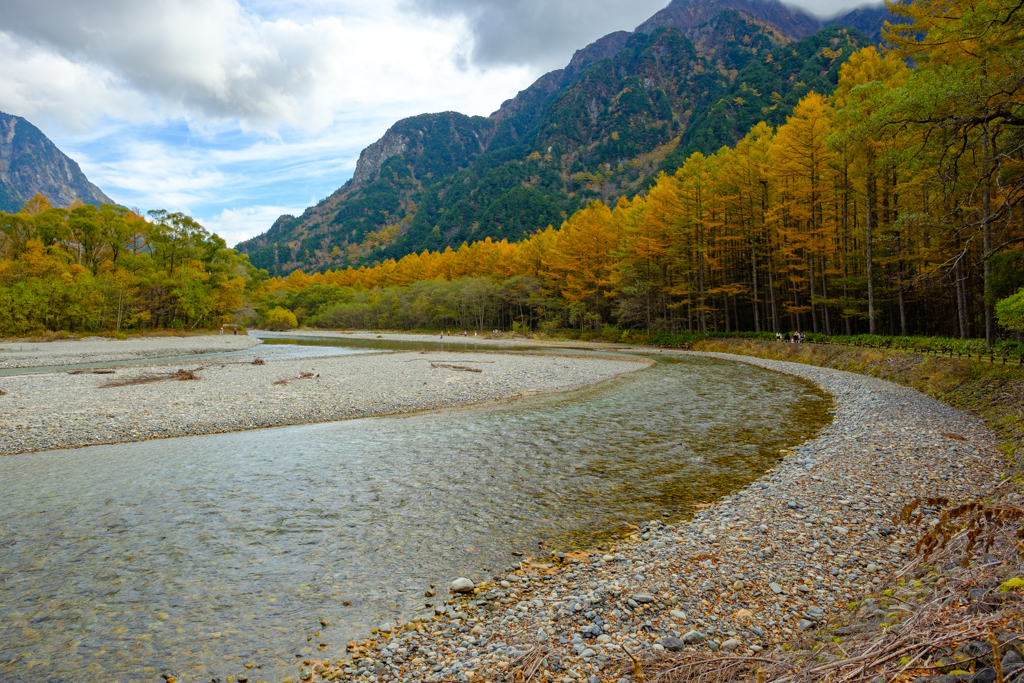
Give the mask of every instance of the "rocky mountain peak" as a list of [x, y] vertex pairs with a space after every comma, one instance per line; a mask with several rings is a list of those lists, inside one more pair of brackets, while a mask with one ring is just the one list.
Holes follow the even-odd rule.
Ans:
[[23, 118], [0, 112], [0, 211], [17, 212], [25, 202], [37, 193], [42, 193], [54, 207], [67, 208], [76, 198], [85, 203], [98, 205], [115, 203], [85, 176], [77, 163], [66, 155], [35, 126]]

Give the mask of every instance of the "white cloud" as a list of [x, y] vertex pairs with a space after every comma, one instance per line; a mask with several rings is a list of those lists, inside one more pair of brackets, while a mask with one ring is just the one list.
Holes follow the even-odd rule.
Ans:
[[237, 122], [247, 129], [273, 133], [282, 125], [318, 132], [348, 114], [371, 107], [380, 110], [413, 107], [446, 100], [485, 114], [508, 96], [507, 77], [523, 88], [535, 74], [523, 69], [504, 69], [484, 79], [482, 73], [460, 70], [452, 58], [468, 38], [466, 23], [459, 18], [426, 20], [403, 13], [392, 0], [382, 0], [369, 11], [354, 12], [344, 3], [303, 5], [295, 9], [302, 20], [280, 17], [269, 20], [232, 0], [93, 0], [6, 0], [0, 8], [0, 56], [6, 65], [5, 86], [0, 92], [0, 109], [64, 121], [69, 110], [130, 120], [152, 119], [154, 111], [167, 118], [184, 117], [197, 128], [219, 121]]
[[221, 236], [231, 246], [248, 239], [267, 230], [279, 216], [286, 214], [299, 215], [306, 207], [270, 206], [257, 205], [238, 209], [223, 209], [219, 215], [200, 221], [207, 229]]
[[[487, 115], [549, 68], [565, 65], [573, 52], [607, 31], [632, 28], [668, 0], [420, 0], [144, 0], [2, 0], [0, 14], [0, 110], [25, 117], [43, 129], [111, 198], [131, 206], [186, 211], [240, 240], [267, 230], [278, 212], [299, 212], [311, 194], [322, 198], [348, 180], [360, 151], [399, 119], [421, 113], [450, 110]], [[826, 0], [799, 0], [820, 11]], [[409, 12], [416, 2], [431, 13]]]

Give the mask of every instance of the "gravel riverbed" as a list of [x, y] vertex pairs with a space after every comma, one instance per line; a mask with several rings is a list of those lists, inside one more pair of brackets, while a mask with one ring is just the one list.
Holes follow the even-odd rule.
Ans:
[[120, 340], [101, 338], [91, 338], [79, 341], [31, 342], [0, 343], [0, 368], [26, 368], [112, 362], [230, 352], [248, 349], [258, 345], [262, 342], [253, 336], [233, 335], [206, 335], [186, 337], [154, 337]]
[[692, 519], [672, 524], [652, 521], [615, 546], [601, 551], [544, 556], [534, 559], [509, 557], [509, 565], [498, 575], [468, 577], [425, 597], [423, 611], [406, 622], [384, 624], [364, 641], [350, 643], [347, 660], [304, 660], [295, 676], [300, 680], [433, 681], [500, 681], [518, 667], [537, 666], [537, 681], [628, 683], [625, 646], [642, 656], [659, 650], [693, 648], [751, 656], [792, 642], [879, 585], [883, 578], [912, 558], [917, 532], [894, 521], [904, 504], [919, 497], [943, 495], [958, 501], [975, 499], [998, 478], [1002, 464], [991, 432], [976, 419], [908, 388], [856, 374], [792, 363], [715, 354], [701, 354], [739, 361], [813, 380], [834, 397], [835, 421], [815, 438], [785, 452], [778, 466], [748, 488], [696, 512]]
[[[72, 374], [56, 372], [0, 377], [0, 455], [65, 448], [386, 415], [488, 403], [532, 393], [568, 391], [650, 365], [643, 359], [439, 352], [419, 353], [380, 353], [295, 360], [268, 360], [262, 365], [219, 358], [198, 360], [192, 365], [172, 364], [118, 368], [114, 374]], [[198, 368], [198, 381], [166, 381], [130, 386], [103, 387], [106, 383], [151, 374]], [[247, 340], [247, 336], [200, 338], [211, 340]], [[51, 353], [48, 358], [67, 358]]]

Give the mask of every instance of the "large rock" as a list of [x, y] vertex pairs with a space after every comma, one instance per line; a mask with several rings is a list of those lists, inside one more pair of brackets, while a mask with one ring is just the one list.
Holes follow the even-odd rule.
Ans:
[[699, 643], [704, 642], [706, 638], [704, 634], [696, 630], [692, 630], [684, 635], [682, 639], [684, 643], [689, 644], [695, 644]]
[[451, 583], [451, 591], [457, 593], [471, 593], [475, 588], [474, 582], [466, 578], [459, 578]]
[[670, 636], [657, 641], [663, 647], [667, 650], [675, 652], [680, 651], [684, 648], [685, 644], [681, 639]]

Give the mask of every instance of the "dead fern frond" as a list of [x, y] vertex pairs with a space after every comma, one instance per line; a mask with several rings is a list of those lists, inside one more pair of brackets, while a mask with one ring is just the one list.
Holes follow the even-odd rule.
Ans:
[[[939, 518], [931, 522], [931, 527], [919, 540], [915, 549], [926, 562], [936, 553], [947, 549], [954, 539], [964, 539], [962, 564], [966, 566], [973, 560], [977, 552], [988, 553], [1000, 539], [1012, 540], [1020, 558], [1024, 561], [1024, 528], [1020, 525], [1024, 517], [1024, 509], [1016, 507], [991, 505], [982, 501], [976, 501], [957, 505], [943, 511]], [[913, 501], [900, 512], [899, 521], [920, 525], [924, 519], [924, 513], [913, 514], [922, 507], [942, 509], [953, 504], [948, 498], [926, 498]]]

